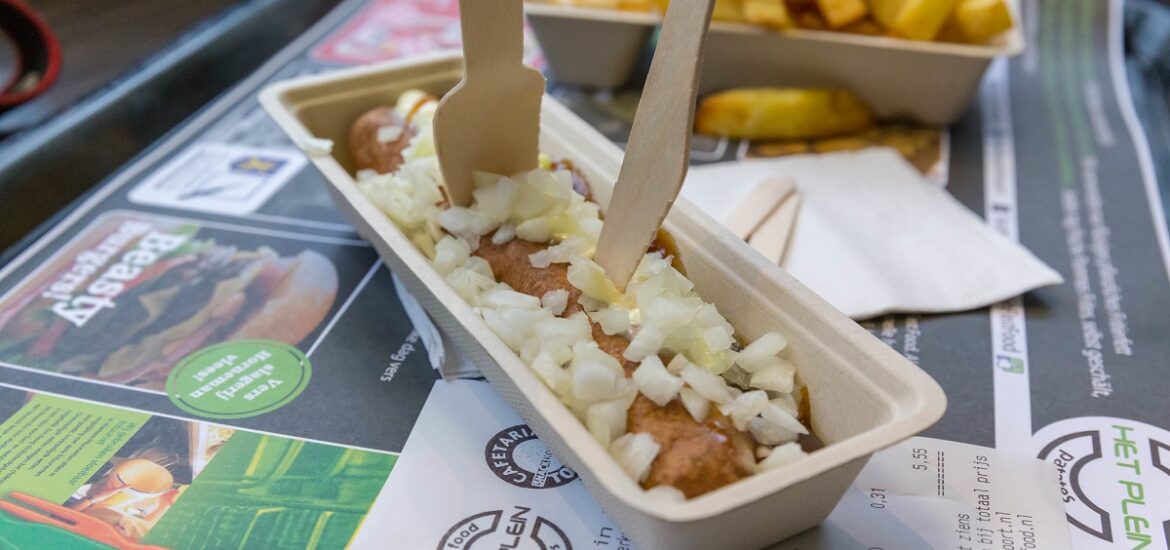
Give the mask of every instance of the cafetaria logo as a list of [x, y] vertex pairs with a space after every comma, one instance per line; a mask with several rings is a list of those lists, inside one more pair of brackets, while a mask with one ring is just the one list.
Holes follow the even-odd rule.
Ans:
[[517, 505], [509, 509], [487, 511], [470, 516], [458, 522], [448, 530], [439, 543], [437, 550], [572, 550], [572, 546], [567, 536], [558, 526], [549, 520], [533, 513], [531, 508]]
[[485, 448], [485, 460], [490, 470], [500, 479], [517, 487], [533, 489], [545, 489], [563, 486], [577, 479], [577, 473], [566, 467], [552, 454], [527, 425], [520, 424], [500, 431], [491, 438]]
[[1040, 448], [1038, 457], [1055, 465], [1059, 474], [1061, 497], [1065, 504], [1068, 522], [1076, 528], [1072, 530], [1074, 546], [1078, 548], [1123, 548], [1129, 550], [1170, 548], [1170, 466], [1170, 432], [1141, 422], [1111, 417], [1084, 417], [1059, 421], [1040, 430], [1034, 437]]

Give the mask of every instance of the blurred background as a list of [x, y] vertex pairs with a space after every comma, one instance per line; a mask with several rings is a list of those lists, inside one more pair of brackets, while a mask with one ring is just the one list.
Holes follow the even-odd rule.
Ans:
[[[0, 0], [28, 6], [37, 13], [60, 42], [61, 70], [55, 82], [36, 98], [7, 109], [0, 107], [0, 204], [6, 206], [0, 233], [0, 251], [4, 251], [63, 208], [232, 85], [238, 82], [336, 6], [341, 0], [202, 0], [198, 2], [127, 0]], [[1161, 173], [1170, 173], [1170, 27], [1170, 0], [1127, 0], [1127, 44], [1131, 85]], [[17, 62], [15, 49], [9, 41], [0, 39], [0, 81], [5, 81]]]

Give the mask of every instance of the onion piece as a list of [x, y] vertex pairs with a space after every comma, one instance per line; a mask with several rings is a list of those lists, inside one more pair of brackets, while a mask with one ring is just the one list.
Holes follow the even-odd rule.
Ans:
[[776, 447], [770, 452], [768, 456], [756, 464], [755, 471], [758, 473], [777, 468], [786, 465], [794, 463], [807, 456], [798, 443], [787, 443], [787, 444]]
[[546, 219], [542, 218], [535, 218], [522, 222], [515, 227], [516, 236], [527, 241], [539, 243], [545, 243], [549, 241], [552, 235], [551, 230]]
[[531, 361], [530, 366], [545, 384], [549, 388], [558, 395], [567, 395], [571, 390], [571, 379], [567, 371], [553, 360], [549, 354], [545, 353], [540, 353]]
[[602, 267], [591, 260], [580, 257], [575, 257], [570, 260], [570, 265], [567, 272], [567, 277], [571, 285], [580, 290], [586, 296], [609, 303], [622, 302], [622, 295], [617, 290], [615, 286], [606, 276]]
[[471, 235], [476, 237], [484, 235], [494, 230], [497, 224], [479, 211], [463, 207], [450, 207], [438, 213], [438, 223], [450, 233], [461, 236]]
[[628, 405], [621, 400], [599, 402], [588, 407], [585, 417], [585, 424], [591, 435], [601, 444], [608, 447], [613, 440], [624, 435], [626, 429]]
[[458, 267], [462, 267], [466, 262], [470, 256], [470, 251], [467, 245], [463, 241], [451, 236], [445, 236], [435, 244], [435, 255], [432, 262], [436, 270], [442, 275], [446, 275]]
[[482, 302], [482, 306], [496, 308], [516, 308], [520, 309], [533, 310], [541, 308], [541, 299], [512, 290], [508, 285], [501, 283], [495, 287], [484, 292], [481, 298]]
[[792, 432], [799, 434], [809, 434], [808, 430], [797, 418], [780, 407], [770, 403], [761, 411], [760, 415], [764, 420]]
[[783, 393], [770, 400], [771, 404], [779, 407], [795, 417], [799, 417], [799, 409], [796, 401], [792, 394], [788, 393]]
[[679, 392], [679, 396], [685, 408], [694, 420], [701, 423], [705, 421], [709, 413], [711, 402], [690, 387], [682, 387]]
[[613, 335], [627, 332], [631, 326], [629, 311], [625, 309], [613, 306], [610, 306], [605, 308], [595, 311], [589, 313], [589, 317], [600, 326], [603, 332], [608, 335]]
[[760, 368], [751, 374], [750, 386], [759, 389], [784, 393], [791, 393], [794, 387], [796, 368], [791, 362], [779, 357], [772, 357], [766, 366]]
[[491, 239], [492, 243], [496, 245], [502, 245], [507, 243], [514, 239], [516, 236], [515, 226], [510, 223], [504, 223], [496, 230]]
[[731, 403], [720, 407], [721, 412], [730, 418], [735, 428], [740, 431], [747, 430], [750, 421], [761, 413], [769, 404], [767, 394], [759, 389], [741, 394]]
[[749, 430], [754, 439], [759, 443], [766, 445], [777, 445], [797, 440], [798, 434], [771, 422], [765, 420], [761, 417], [755, 417], [749, 423]]
[[659, 329], [652, 325], [645, 325], [637, 332], [623, 353], [624, 358], [631, 361], [639, 362], [650, 356], [657, 355], [662, 346], [665, 336]]
[[653, 462], [657, 456], [661, 446], [647, 433], [625, 434], [614, 440], [609, 446], [609, 451], [626, 473], [641, 484], [648, 475]]
[[675, 355], [667, 365], [666, 367], [668, 372], [675, 375], [678, 375], [684, 367], [691, 364], [684, 355], [680, 353]]
[[542, 307], [550, 310], [553, 314], [559, 316], [564, 312], [568, 304], [569, 296], [569, 291], [562, 289], [557, 289], [546, 292], [540, 299]]
[[641, 393], [656, 404], [661, 407], [673, 400], [684, 384], [682, 379], [669, 373], [658, 356], [651, 356], [644, 359], [639, 366], [633, 373], [632, 377]]
[[777, 332], [768, 332], [757, 339], [741, 351], [737, 359], [738, 364], [745, 370], [749, 372], [754, 372], [760, 368], [766, 366], [770, 360], [784, 350], [787, 346], [787, 340]]
[[731, 403], [733, 398], [724, 380], [719, 376], [693, 365], [688, 365], [680, 371], [681, 378], [700, 395], [708, 400], [721, 405]]

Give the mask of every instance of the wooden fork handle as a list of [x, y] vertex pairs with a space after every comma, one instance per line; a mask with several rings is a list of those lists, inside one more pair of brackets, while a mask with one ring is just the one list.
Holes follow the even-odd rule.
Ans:
[[501, 63], [512, 65], [521, 65], [523, 60], [523, 0], [460, 0], [459, 4], [462, 41], [467, 75], [491, 78], [491, 69]]
[[659, 41], [635, 116], [619, 176], [606, 213], [606, 219], [597, 249], [596, 260], [619, 289], [624, 289], [670, 209], [681, 188], [687, 169], [702, 53], [715, 0], [672, 0], [665, 16]]

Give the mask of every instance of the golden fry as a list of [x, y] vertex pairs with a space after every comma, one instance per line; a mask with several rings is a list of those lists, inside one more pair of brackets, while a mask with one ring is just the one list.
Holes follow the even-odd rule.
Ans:
[[917, 40], [932, 40], [939, 32], [943, 25], [947, 20], [955, 4], [955, 0], [907, 0], [902, 6], [893, 22], [889, 27], [891, 34], [899, 37]]
[[1013, 27], [1013, 21], [1010, 10], [1003, 0], [958, 0], [947, 26], [952, 27], [968, 42], [983, 42]]
[[738, 22], [745, 22], [743, 4], [743, 0], [716, 0], [713, 10], [712, 19], [717, 21]]
[[870, 13], [878, 23], [887, 28], [893, 25], [906, 0], [869, 0]]
[[619, 9], [623, 11], [642, 12], [651, 12], [656, 10], [651, 0], [619, 0]]
[[746, 21], [750, 23], [775, 28], [785, 28], [792, 27], [794, 23], [783, 0], [744, 0], [743, 7], [743, 14]]
[[817, 0], [817, 5], [821, 14], [828, 24], [830, 28], [836, 29], [850, 24], [863, 18], [867, 14], [868, 10], [866, 3], [862, 0]]
[[879, 36], [884, 34], [885, 32], [881, 25], [869, 18], [865, 18], [840, 28], [836, 30], [842, 32], [872, 36]]
[[873, 116], [867, 106], [853, 94], [844, 90], [816, 89], [755, 88], [732, 90], [708, 96], [701, 101], [696, 114], [696, 133], [751, 139], [801, 139], [825, 137], [862, 130], [873, 126]]

